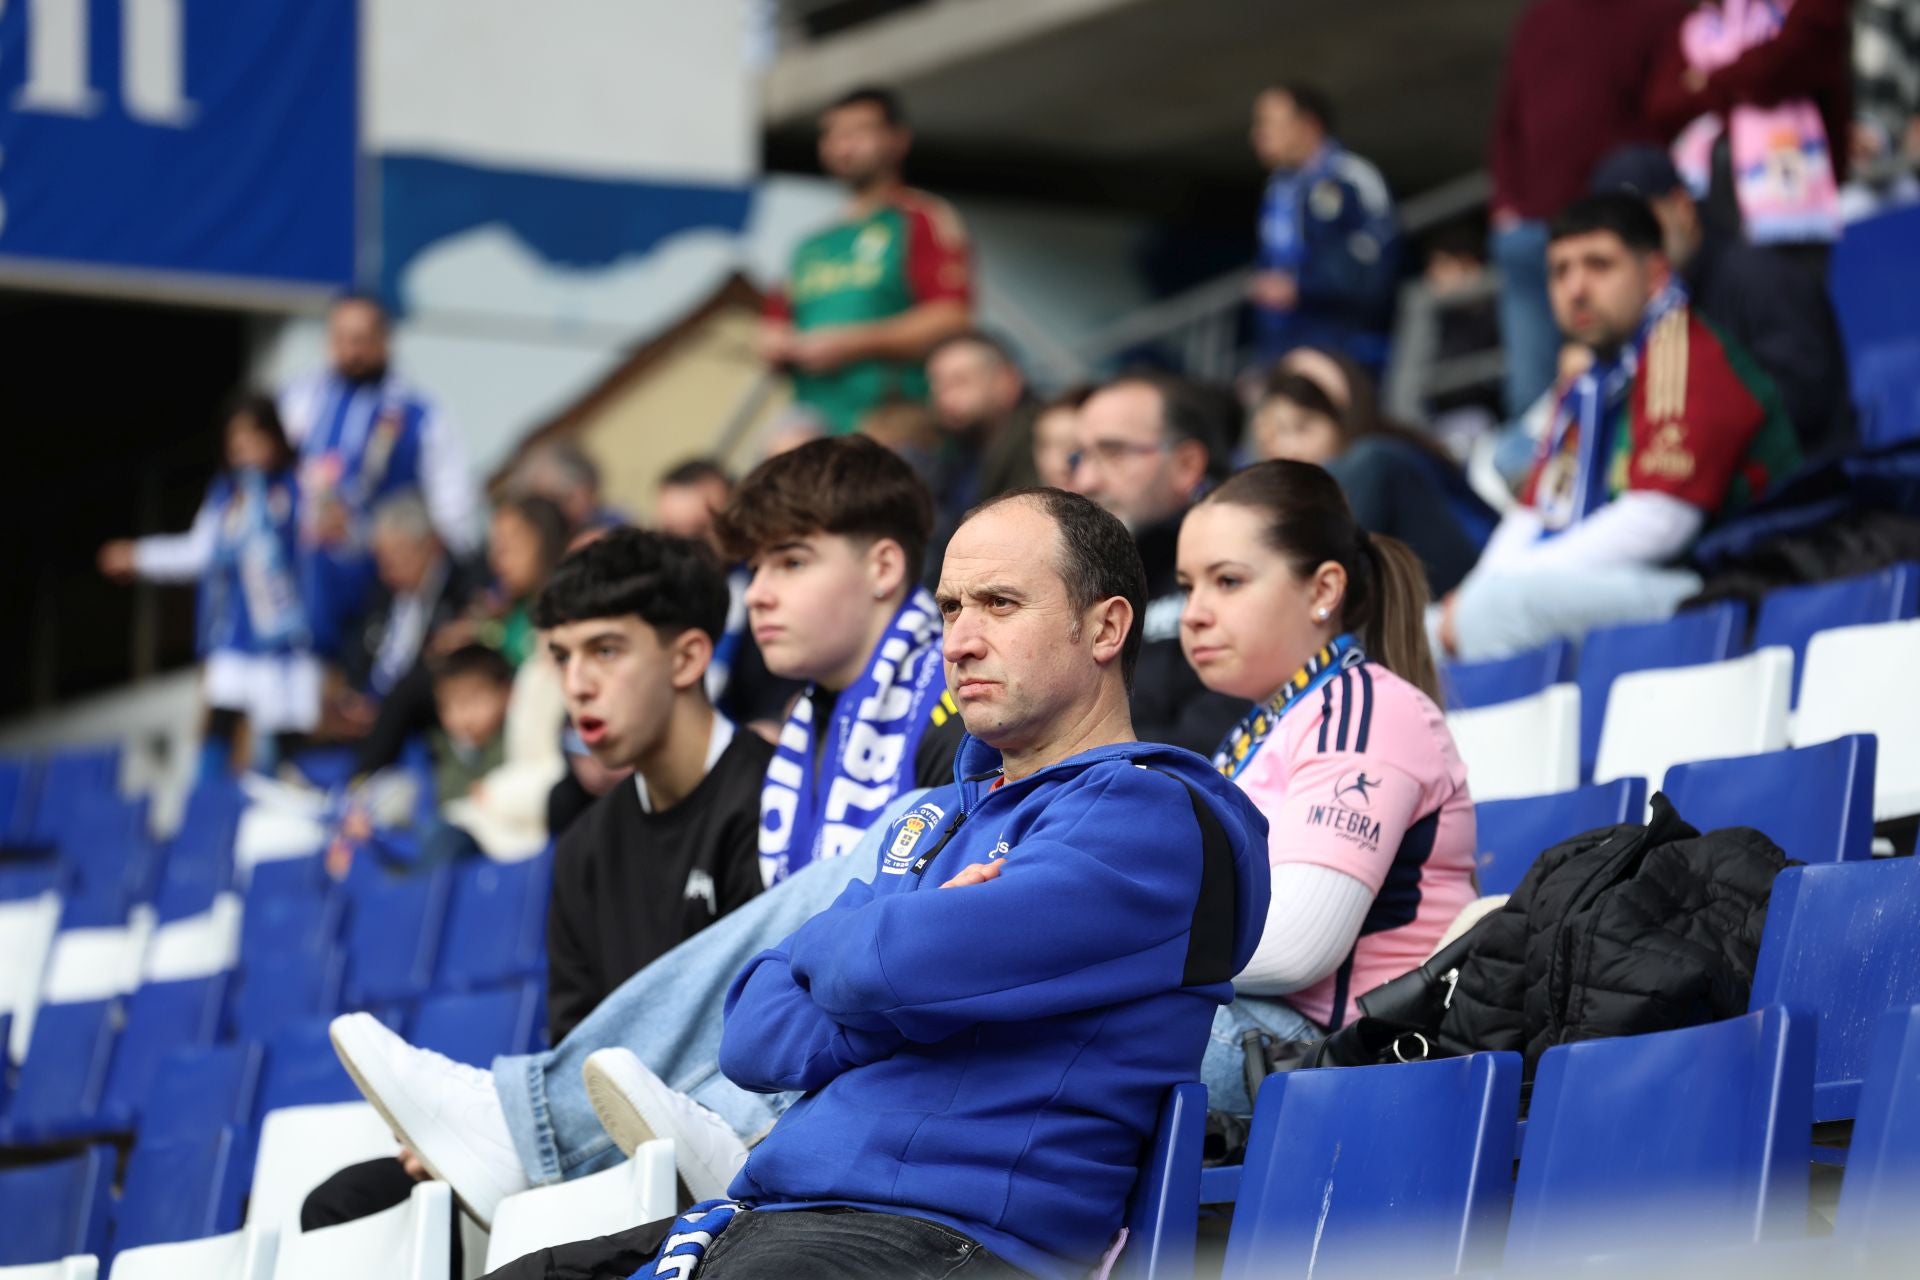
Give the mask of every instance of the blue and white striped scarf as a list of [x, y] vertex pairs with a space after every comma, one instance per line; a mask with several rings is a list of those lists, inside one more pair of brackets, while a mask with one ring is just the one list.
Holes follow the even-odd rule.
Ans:
[[746, 1206], [730, 1199], [714, 1199], [695, 1204], [676, 1219], [654, 1260], [633, 1275], [629, 1280], [645, 1280], [649, 1277], [671, 1277], [675, 1280], [687, 1280], [695, 1275], [704, 1260], [708, 1248]]

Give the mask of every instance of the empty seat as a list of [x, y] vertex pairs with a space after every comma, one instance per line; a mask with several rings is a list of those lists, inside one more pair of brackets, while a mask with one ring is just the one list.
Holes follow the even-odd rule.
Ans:
[[1270, 1076], [1260, 1087], [1223, 1275], [1230, 1280], [1280, 1274], [1449, 1274], [1496, 1261], [1508, 1195], [1521, 1072], [1521, 1059], [1514, 1053], [1489, 1053], [1460, 1058], [1365, 1068], [1297, 1071]]
[[627, 1162], [586, 1177], [521, 1192], [503, 1199], [496, 1207], [486, 1255], [485, 1270], [490, 1272], [538, 1250], [573, 1241], [594, 1238], [673, 1216], [678, 1210], [672, 1141], [663, 1139], [643, 1144]]
[[343, 997], [351, 1009], [414, 999], [427, 991], [431, 985], [451, 883], [452, 867], [443, 865], [426, 872], [403, 876], [378, 876], [356, 891], [350, 904], [345, 940], [346, 974]]
[[116, 1249], [194, 1239], [237, 1229], [242, 1191], [238, 1154], [239, 1138], [235, 1130], [224, 1128], [196, 1138], [180, 1138], [159, 1144], [142, 1140], [129, 1157], [114, 1237]]
[[268, 1040], [290, 1025], [328, 1017], [338, 1011], [343, 957], [330, 947], [321, 950], [260, 958], [250, 963], [240, 976], [229, 1016], [234, 1034], [247, 1039]]
[[436, 984], [442, 990], [482, 988], [525, 978], [536, 972], [544, 962], [546, 912], [552, 877], [551, 853], [519, 863], [501, 863], [485, 858], [468, 858], [454, 868]]
[[0, 1056], [16, 1063], [25, 1060], [46, 966], [58, 930], [61, 908], [58, 893], [46, 893], [26, 901], [0, 902], [0, 1014], [11, 1017], [11, 1028], [7, 1042], [0, 1046]]
[[1854, 733], [1872, 733], [1877, 739], [1874, 816], [1877, 821], [1920, 813], [1920, 620], [1821, 631], [1808, 644], [1799, 706], [1791, 734], [1796, 745], [1815, 743]]
[[410, 1042], [474, 1066], [490, 1067], [495, 1057], [528, 1053], [533, 1048], [537, 999], [532, 984], [524, 983], [491, 991], [460, 993], [422, 1000], [415, 1015]]
[[1832, 628], [1906, 620], [1920, 615], [1920, 564], [1902, 563], [1876, 572], [1824, 582], [1777, 589], [1767, 594], [1760, 603], [1752, 637], [1753, 648], [1784, 644], [1794, 651], [1796, 663], [1794, 698], [1797, 705], [1806, 646], [1816, 633]]
[[128, 1000], [126, 1024], [117, 1040], [93, 1127], [101, 1131], [130, 1131], [140, 1123], [151, 1087], [161, 1062], [176, 1050], [210, 1045], [218, 1035], [225, 1004], [227, 980], [224, 974], [211, 977], [145, 984]]
[[339, 934], [346, 901], [325, 875], [318, 856], [279, 861], [257, 868], [245, 890], [241, 932], [241, 965], [245, 967], [261, 956], [331, 949]]
[[1811, 1124], [1808, 1105], [1813, 1067], [1813, 1023], [1807, 1015], [1772, 1006], [1739, 1018], [1674, 1031], [1553, 1046], [1540, 1058], [1515, 1190], [1505, 1258], [1507, 1267], [1524, 1269], [1585, 1254], [1741, 1244], [1805, 1231]]
[[1581, 645], [1577, 681], [1581, 691], [1580, 762], [1582, 777], [1594, 775], [1614, 680], [1627, 673], [1719, 662], [1738, 653], [1745, 624], [1745, 607], [1730, 601], [1677, 614], [1668, 621], [1594, 629]]
[[1875, 1033], [1884, 1011], [1920, 1002], [1920, 861], [1903, 858], [1788, 868], [1775, 878], [1753, 984], [1753, 1008], [1776, 1003], [1811, 1011], [1817, 1018], [1813, 1111], [1816, 1122], [1854, 1117]]
[[145, 1098], [140, 1140], [161, 1142], [204, 1136], [227, 1126], [244, 1129], [251, 1126], [264, 1056], [259, 1044], [235, 1043], [197, 1049], [180, 1049], [166, 1056], [157, 1066]]
[[1646, 783], [1640, 778], [1626, 778], [1550, 795], [1478, 802], [1475, 806], [1477, 839], [1476, 872], [1481, 895], [1511, 894], [1541, 852], [1560, 842], [1595, 828], [1645, 820], [1647, 794]]
[[399, 1145], [387, 1124], [369, 1102], [356, 1101], [321, 1105], [288, 1107], [267, 1112], [261, 1126], [246, 1217], [247, 1226], [276, 1229], [283, 1237], [300, 1231], [300, 1208], [309, 1194], [326, 1179], [349, 1165], [398, 1154]]
[[1913, 1207], [1920, 1202], [1920, 1005], [1896, 1008], [1883, 1014], [1876, 1026], [1835, 1222], [1836, 1234], [1844, 1237], [1881, 1236], [1913, 1230]]
[[1537, 695], [1487, 707], [1449, 713], [1446, 723], [1467, 769], [1469, 790], [1476, 799], [1489, 800], [1563, 792], [1579, 785], [1579, 732], [1581, 691], [1572, 684], [1559, 684]]
[[362, 1095], [337, 1058], [328, 1034], [328, 1019], [309, 1019], [283, 1027], [268, 1043], [258, 1103], [261, 1114], [286, 1107], [297, 1107], [358, 1100]]
[[1851, 735], [1829, 743], [1731, 759], [1690, 763], [1670, 769], [1661, 788], [1686, 820], [1701, 831], [1734, 826], [1752, 827], [1765, 833], [1793, 859], [1808, 863], [1868, 858], [1871, 854], [1875, 740], [1868, 735]]
[[123, 1010], [117, 1000], [97, 1000], [44, 1005], [39, 1011], [26, 1060], [22, 1065], [4, 1130], [4, 1140], [15, 1145], [37, 1144], [90, 1132], [104, 1093]]
[[262, 1229], [248, 1229], [195, 1240], [145, 1246], [119, 1252], [113, 1260], [112, 1280], [177, 1280], [181, 1277], [192, 1277], [196, 1280], [271, 1280], [278, 1242], [278, 1232]]
[[106, 1248], [114, 1158], [111, 1148], [95, 1147], [69, 1158], [49, 1163], [0, 1169], [0, 1265], [53, 1262], [72, 1255], [102, 1253]]
[[448, 1275], [452, 1218], [452, 1195], [444, 1182], [431, 1181], [417, 1184], [406, 1203], [352, 1222], [297, 1234], [282, 1234], [277, 1251], [273, 1280], [335, 1280], [342, 1276], [368, 1277], [372, 1280], [441, 1280]]
[[38, 776], [32, 761], [20, 758], [0, 758], [0, 847], [29, 844], [33, 823], [33, 811], [37, 797]]
[[99, 1257], [90, 1254], [70, 1256], [50, 1263], [10, 1266], [0, 1266], [0, 1280], [96, 1280], [99, 1275]]
[[234, 855], [236, 874], [244, 881], [260, 867], [281, 860], [314, 857], [324, 849], [328, 836], [327, 828], [318, 815], [256, 802], [244, 811], [236, 828]]
[[1487, 706], [1533, 695], [1571, 678], [1573, 667], [1572, 646], [1566, 640], [1555, 640], [1544, 646], [1501, 659], [1444, 664], [1439, 672], [1448, 710], [1461, 710]]
[[1737, 659], [1683, 668], [1633, 672], [1614, 681], [1593, 777], [1596, 783], [1622, 777], [1663, 778], [1673, 764], [1777, 751], [1787, 746], [1792, 657], [1790, 651], [1774, 646]]

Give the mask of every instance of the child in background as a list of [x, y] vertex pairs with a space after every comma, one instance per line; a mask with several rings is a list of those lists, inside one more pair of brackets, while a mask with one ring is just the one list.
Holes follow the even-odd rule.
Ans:
[[[284, 758], [314, 729], [318, 718], [322, 670], [312, 650], [307, 614], [299, 594], [295, 544], [298, 510], [293, 454], [272, 398], [250, 393], [236, 402], [225, 428], [225, 467], [213, 480], [191, 528], [184, 534], [109, 541], [98, 552], [100, 572], [117, 581], [199, 582], [198, 635], [209, 714], [202, 769], [232, 769], [237, 763], [234, 749], [244, 720], [263, 762]], [[259, 750], [270, 739], [272, 751]]]

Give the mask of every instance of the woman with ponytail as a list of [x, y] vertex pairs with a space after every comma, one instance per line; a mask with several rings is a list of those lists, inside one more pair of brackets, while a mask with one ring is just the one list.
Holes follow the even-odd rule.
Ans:
[[1242, 1038], [1255, 1028], [1282, 1040], [1315, 1038], [1354, 1017], [1353, 998], [1425, 961], [1459, 911], [1473, 900], [1474, 816], [1464, 771], [1439, 707], [1436, 670], [1422, 624], [1429, 593], [1421, 563], [1403, 543], [1362, 530], [1333, 478], [1317, 465], [1283, 460], [1260, 463], [1233, 476], [1188, 513], [1179, 535], [1178, 578], [1188, 593], [1180, 627], [1184, 652], [1208, 688], [1253, 704], [1215, 756], [1216, 766], [1248, 793], [1268, 819], [1272, 893], [1268, 919], [1255, 955], [1235, 981], [1236, 1000], [1217, 1014], [1203, 1074], [1215, 1109], [1248, 1112]]

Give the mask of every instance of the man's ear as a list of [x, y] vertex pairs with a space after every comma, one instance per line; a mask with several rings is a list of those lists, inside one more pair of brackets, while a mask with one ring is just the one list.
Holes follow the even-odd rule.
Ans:
[[1133, 606], [1125, 597], [1115, 596], [1098, 602], [1090, 608], [1086, 617], [1086, 629], [1091, 641], [1091, 651], [1096, 663], [1103, 666], [1120, 658], [1135, 618]]
[[1198, 440], [1186, 439], [1175, 444], [1170, 451], [1173, 479], [1183, 495], [1191, 495], [1197, 491], [1207, 472], [1208, 454], [1204, 445]]
[[670, 644], [672, 685], [676, 691], [685, 691], [703, 680], [714, 655], [714, 640], [703, 630], [697, 627], [688, 627], [679, 633]]

